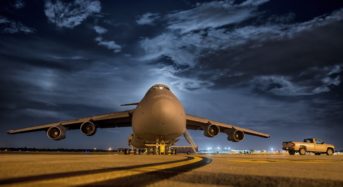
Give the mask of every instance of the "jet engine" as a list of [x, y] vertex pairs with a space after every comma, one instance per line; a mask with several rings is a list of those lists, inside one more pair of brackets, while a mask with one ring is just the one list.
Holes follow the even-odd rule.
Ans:
[[61, 140], [65, 138], [66, 127], [65, 129], [65, 127], [61, 125], [57, 125], [57, 126], [50, 127], [47, 131], [47, 136], [52, 139], [58, 141], [56, 140]]
[[227, 133], [228, 135], [227, 139], [230, 141], [234, 142], [238, 142], [244, 139], [244, 132], [239, 130], [233, 129], [235, 130], [232, 130]]
[[92, 122], [91, 121], [87, 121], [87, 122], [82, 123], [80, 127], [81, 132], [86, 135], [89, 136], [91, 136], [95, 134], [97, 129], [96, 125]]
[[204, 135], [207, 137], [213, 137], [217, 135], [220, 131], [220, 127], [219, 127], [215, 125], [211, 125], [207, 126], [204, 130]]

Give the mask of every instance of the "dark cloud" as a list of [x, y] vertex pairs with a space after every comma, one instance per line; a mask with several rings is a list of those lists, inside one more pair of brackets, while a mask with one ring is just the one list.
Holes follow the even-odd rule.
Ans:
[[168, 29], [172, 30], [176, 30], [182, 33], [185, 33], [199, 30], [219, 28], [220, 27], [239, 23], [257, 15], [256, 8], [257, 10], [258, 5], [265, 3], [268, 0], [261, 0], [257, 1], [245, 1], [240, 4], [236, 4], [232, 1], [217, 1], [202, 3], [198, 4], [195, 8], [187, 10], [182, 11], [178, 11], [167, 15], [166, 18], [168, 22]]
[[156, 22], [158, 18], [159, 20], [159, 14], [155, 13], [151, 13], [150, 12], [146, 13], [139, 17], [136, 21], [138, 25], [153, 25], [154, 23], [155, 22]]
[[36, 30], [35, 29], [28, 27], [21, 23], [16, 21], [10, 20], [8, 18], [1, 16], [0, 17], [0, 32], [3, 33], [7, 34], [24, 33], [32, 33]]
[[122, 47], [119, 45], [114, 41], [107, 41], [105, 40], [101, 37], [96, 37], [95, 40], [96, 41], [98, 45], [106, 47], [108, 49], [113, 50], [113, 52], [117, 53], [121, 51]]
[[22, 9], [25, 5], [25, 4], [24, 0], [16, 0], [14, 6], [16, 9]]
[[[145, 58], [148, 60], [158, 59], [164, 56], [170, 57], [174, 63], [194, 67], [199, 61], [199, 59], [208, 55], [215, 54], [219, 51], [240, 48], [245, 45], [248, 48], [257, 48], [267, 42], [291, 39], [301, 33], [339, 21], [343, 19], [343, 10], [334, 11], [332, 14], [325, 16], [320, 16], [306, 22], [286, 24], [282, 23], [272, 23], [269, 21], [263, 24], [259, 23], [260, 24], [238, 25], [245, 20], [237, 19], [232, 14], [238, 17], [245, 17], [240, 14], [247, 14], [246, 12], [242, 13], [236, 5], [226, 2], [216, 1], [199, 6], [205, 6], [206, 10], [195, 8], [190, 10], [192, 15], [184, 14], [183, 11], [168, 15], [168, 30], [165, 32], [152, 38], [147, 38], [141, 41], [141, 47], [145, 50], [146, 54]], [[230, 8], [229, 15], [217, 15], [212, 19], [208, 20], [208, 24], [198, 24], [205, 20], [202, 15], [203, 11], [207, 13], [207, 6], [212, 7], [213, 5]], [[243, 3], [238, 6], [246, 5], [244, 7], [250, 15], [250, 18], [257, 15], [252, 13], [256, 7], [249, 4]], [[233, 28], [217, 28], [230, 25], [232, 24], [238, 24]], [[214, 18], [217, 16], [224, 17], [225, 22]], [[177, 24], [174, 18], [176, 14], [178, 18]]]
[[[293, 96], [310, 95], [319, 94], [331, 91], [331, 87], [339, 86], [341, 82], [341, 78], [339, 74], [343, 71], [341, 69], [343, 66], [341, 65], [336, 65], [328, 67], [323, 67], [323, 69], [313, 68], [310, 74], [308, 70], [304, 72], [294, 78], [283, 76], [276, 75], [262, 76], [257, 76], [251, 81], [255, 90], [270, 93], [277, 95], [286, 96]], [[297, 81], [292, 79], [296, 79], [296, 77], [302, 77]]]
[[[291, 39], [266, 42], [255, 47], [256, 43], [251, 43], [235, 48], [231, 48], [214, 53], [200, 59], [199, 66], [180, 72], [180, 75], [191, 75], [198, 74], [198, 78], [210, 80], [214, 82], [217, 88], [233, 86], [240, 84], [257, 83], [252, 80], [259, 79], [267, 83], [269, 79], [289, 86], [299, 84], [300, 87], [309, 87], [308, 89], [323, 85], [323, 88], [336, 78], [336, 83], [340, 78], [334, 75], [328, 75], [331, 70], [338, 70], [342, 63], [342, 54], [339, 52], [342, 47], [342, 41], [339, 33], [343, 30], [341, 24], [333, 24], [325, 27], [302, 33]], [[324, 77], [333, 77], [324, 80]], [[195, 72], [193, 74], [188, 72]], [[318, 87], [318, 94], [320, 92]]]
[[100, 12], [101, 10], [101, 5], [100, 1], [82, 0], [75, 0], [70, 2], [66, 2], [58, 0], [50, 1], [52, 0], [47, 0], [45, 3], [45, 9], [44, 11], [49, 21], [55, 24], [59, 27], [72, 28], [79, 25], [86, 19], [90, 16]]
[[92, 28], [94, 29], [96, 33], [100, 34], [100, 35], [105, 33], [109, 31], [105, 28], [97, 25]]

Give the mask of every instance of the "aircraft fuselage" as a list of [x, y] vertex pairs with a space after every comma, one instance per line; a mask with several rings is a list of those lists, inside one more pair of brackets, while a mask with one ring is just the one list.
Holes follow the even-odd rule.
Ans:
[[163, 85], [158, 85], [153, 87], [148, 91], [135, 110], [132, 117], [132, 123], [133, 135], [129, 138], [131, 138], [130, 143], [135, 147], [139, 148], [146, 147], [145, 144], [154, 144], [159, 142], [157, 141], [162, 141], [168, 144], [173, 144], [177, 137], [181, 136], [186, 130], [186, 115], [183, 107], [181, 103], [173, 93], [169, 89], [169, 88]]

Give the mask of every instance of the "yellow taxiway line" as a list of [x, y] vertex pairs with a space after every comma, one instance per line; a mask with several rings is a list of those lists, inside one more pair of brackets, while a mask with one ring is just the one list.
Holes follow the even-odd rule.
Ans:
[[[112, 171], [100, 173], [92, 174], [88, 174], [80, 176], [66, 177], [54, 179], [49, 179], [38, 181], [34, 181], [30, 182], [20, 183], [20, 186], [72, 186], [85, 185], [93, 183], [116, 179], [141, 174], [152, 172], [160, 171], [161, 170], [170, 169], [195, 163], [199, 162], [203, 160], [203, 158], [198, 156], [193, 156], [188, 160], [172, 163], [163, 164], [159, 165], [149, 166], [138, 168], [124, 170], [116, 171]], [[18, 184], [13, 184], [13, 186], [17, 186]]]

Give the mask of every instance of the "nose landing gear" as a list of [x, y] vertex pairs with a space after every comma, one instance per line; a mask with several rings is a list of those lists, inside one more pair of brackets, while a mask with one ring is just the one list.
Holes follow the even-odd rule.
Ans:
[[153, 150], [154, 154], [159, 155], [166, 155], [170, 153], [171, 152], [169, 144], [166, 144], [165, 141], [161, 140], [162, 141], [157, 140], [155, 144], [145, 144], [145, 146], [153, 148]]

